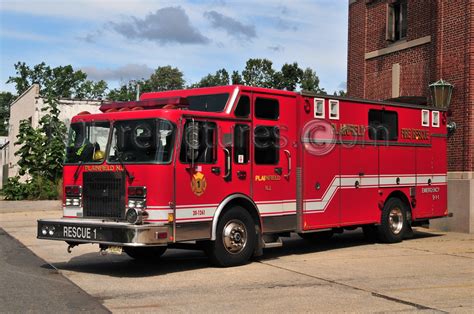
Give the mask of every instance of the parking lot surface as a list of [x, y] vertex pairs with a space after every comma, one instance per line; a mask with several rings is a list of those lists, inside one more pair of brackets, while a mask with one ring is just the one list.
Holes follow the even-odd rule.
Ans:
[[311, 244], [295, 236], [284, 239], [284, 247], [265, 250], [263, 256], [244, 266], [231, 268], [216, 268], [211, 266], [206, 256], [201, 251], [168, 250], [160, 261], [152, 263], [137, 262], [125, 255], [111, 255], [101, 256], [97, 245], [82, 245], [73, 249], [71, 254], [66, 252], [67, 245], [63, 242], [36, 240], [36, 220], [40, 218], [58, 218], [62, 213], [56, 209], [48, 210], [1, 210], [8, 204], [0, 202], [0, 227], [40, 257], [57, 268], [59, 272], [113, 312], [304, 312], [406, 312], [417, 311], [474, 313], [474, 237], [468, 234], [445, 233], [424, 229], [416, 229], [414, 238], [398, 244], [375, 244], [365, 242], [361, 232], [355, 231], [337, 235], [331, 241], [321, 244]]

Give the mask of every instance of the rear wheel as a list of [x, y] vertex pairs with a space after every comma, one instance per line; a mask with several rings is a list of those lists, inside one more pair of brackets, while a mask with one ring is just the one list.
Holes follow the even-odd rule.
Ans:
[[152, 260], [159, 259], [165, 252], [167, 248], [166, 246], [158, 246], [156, 247], [124, 247], [123, 249], [126, 254], [135, 259], [140, 260]]
[[390, 198], [385, 204], [382, 212], [381, 223], [377, 228], [379, 237], [382, 242], [390, 243], [394, 243], [401, 242], [405, 235], [407, 228], [407, 222], [406, 218], [407, 212], [407, 205], [402, 201], [398, 198]]
[[249, 212], [240, 206], [236, 206], [228, 210], [221, 216], [217, 225], [216, 236], [216, 240], [209, 243], [208, 254], [213, 264], [223, 267], [235, 266], [244, 264], [249, 260], [253, 253], [257, 242], [255, 223]]

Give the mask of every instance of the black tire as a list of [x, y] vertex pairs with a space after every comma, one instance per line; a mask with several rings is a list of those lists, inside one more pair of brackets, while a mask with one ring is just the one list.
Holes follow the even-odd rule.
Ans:
[[212, 263], [217, 266], [224, 267], [228, 267], [242, 265], [248, 262], [255, 249], [257, 241], [255, 222], [249, 212], [241, 206], [234, 206], [224, 213], [220, 218], [217, 225], [216, 236], [216, 240], [210, 242], [207, 252]]
[[374, 225], [367, 225], [362, 227], [363, 231], [364, 237], [367, 242], [374, 243], [378, 241], [378, 230], [376, 226]]
[[299, 233], [298, 235], [305, 240], [315, 243], [320, 243], [328, 241], [332, 238], [334, 234], [334, 230], [329, 230], [325, 231], [318, 232], [304, 233]]
[[124, 247], [123, 249], [126, 254], [133, 258], [137, 260], [145, 261], [146, 260], [155, 260], [160, 258], [165, 252], [167, 248], [166, 246], [157, 246], [155, 247]]
[[385, 204], [382, 212], [381, 221], [380, 225], [377, 227], [379, 239], [383, 242], [388, 243], [396, 243], [400, 242], [404, 239], [408, 224], [406, 218], [407, 220], [407, 205], [403, 201], [398, 198], [390, 198]]

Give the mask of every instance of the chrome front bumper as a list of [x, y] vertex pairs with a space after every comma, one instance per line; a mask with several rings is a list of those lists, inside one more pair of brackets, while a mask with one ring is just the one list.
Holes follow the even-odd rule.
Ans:
[[168, 225], [147, 224], [139, 225], [134, 225], [123, 222], [106, 222], [88, 219], [89, 220], [67, 219], [58, 219], [38, 220], [37, 235], [37, 239], [57, 240], [75, 243], [94, 243], [117, 246], [156, 246], [165, 245], [169, 242], [173, 242], [170, 238], [172, 235], [172, 226]]

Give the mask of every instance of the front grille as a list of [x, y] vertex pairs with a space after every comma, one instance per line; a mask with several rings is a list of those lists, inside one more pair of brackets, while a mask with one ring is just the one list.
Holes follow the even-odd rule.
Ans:
[[83, 177], [83, 217], [124, 219], [125, 213], [125, 172], [84, 172]]

